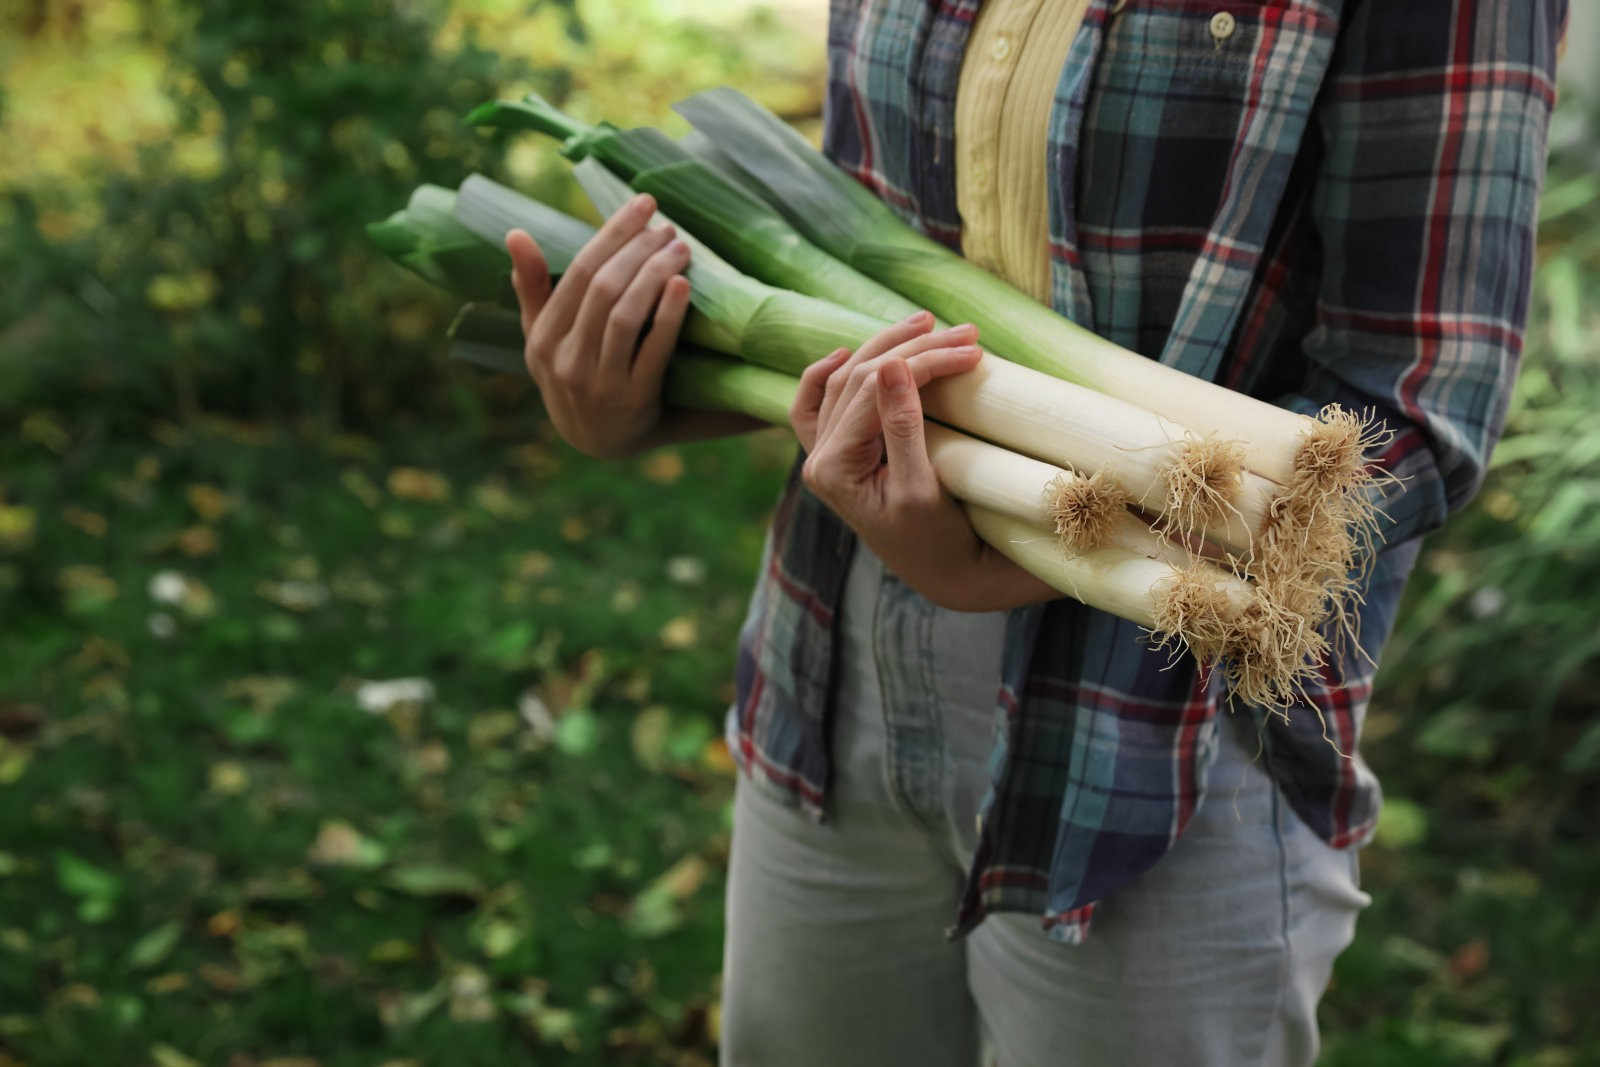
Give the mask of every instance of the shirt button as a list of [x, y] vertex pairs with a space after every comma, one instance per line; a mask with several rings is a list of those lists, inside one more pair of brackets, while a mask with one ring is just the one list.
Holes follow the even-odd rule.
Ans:
[[1009, 58], [1013, 48], [1011, 34], [1001, 33], [995, 37], [991, 45], [990, 51], [992, 59], [998, 62], [1003, 62]]
[[1236, 27], [1235, 17], [1227, 11], [1220, 11], [1213, 15], [1209, 24], [1211, 34], [1216, 42], [1220, 43], [1230, 38]]
[[978, 193], [987, 193], [992, 186], [992, 172], [988, 165], [980, 162], [975, 164], [972, 171], [972, 186]]

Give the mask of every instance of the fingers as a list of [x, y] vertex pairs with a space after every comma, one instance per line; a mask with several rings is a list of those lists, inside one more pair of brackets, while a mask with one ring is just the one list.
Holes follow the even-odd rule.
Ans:
[[610, 217], [572, 261], [552, 293], [540, 325], [553, 338], [566, 334], [576, 318], [580, 307], [597, 272], [620, 250], [646, 227], [655, 209], [655, 200], [645, 193], [631, 200]]
[[[886, 327], [863, 344], [845, 362], [846, 370], [875, 357], [903, 342], [931, 330], [935, 321], [930, 312], [918, 311], [899, 322]], [[840, 375], [838, 382], [830, 381], [820, 408], [820, 418], [825, 424], [847, 379]]]
[[949, 343], [962, 343], [976, 336], [975, 327], [964, 325], [930, 332], [934, 321], [930, 313], [921, 312], [886, 328], [862, 345], [828, 384], [819, 415], [820, 420], [825, 426], [833, 412], [848, 396], [852, 395], [871, 374], [866, 367], [871, 361], [890, 351], [909, 355], [927, 348]]
[[647, 397], [659, 395], [668, 360], [675, 346], [690, 303], [691, 286], [687, 279], [678, 274], [666, 279], [655, 313], [653, 324], [640, 345], [637, 357], [633, 365], [634, 388]]
[[905, 492], [915, 493], [937, 485], [925, 442], [923, 414], [918, 391], [909, 368], [903, 360], [889, 358], [878, 368], [875, 395], [878, 420], [881, 426], [890, 484]]
[[[633, 366], [635, 350], [645, 323], [660, 301], [668, 279], [687, 266], [689, 259], [689, 248], [683, 241], [668, 239], [637, 267], [621, 296], [609, 308], [605, 316], [600, 351], [600, 373], [616, 380], [627, 380]], [[638, 237], [602, 269], [591, 289], [590, 299], [596, 298], [606, 281], [606, 274], [614, 269], [624, 270], [632, 264], [627, 250], [659, 231], [648, 231]], [[580, 314], [579, 329], [584, 329], [583, 318], [590, 312], [587, 299]]]
[[[665, 227], [642, 230], [627, 242], [598, 268], [588, 286], [571, 329], [571, 334], [582, 342], [579, 348], [592, 359], [599, 356], [610, 316], [647, 261], [674, 238], [675, 231]], [[632, 348], [630, 344], [623, 367], [631, 360]], [[636, 340], [638, 330], [636, 326], [634, 336]]]
[[810, 365], [802, 374], [795, 398], [790, 407], [790, 420], [803, 449], [810, 453], [814, 448], [817, 434], [818, 418], [826, 385], [830, 377], [850, 356], [851, 350], [847, 348], [840, 348]]
[[550, 297], [551, 285], [546, 260], [534, 239], [523, 230], [517, 229], [507, 234], [506, 246], [513, 263], [512, 274], [513, 287], [518, 301], [524, 338], [530, 334], [534, 322]]
[[[975, 368], [981, 360], [983, 350], [975, 345], [962, 345], [954, 347], [942, 347], [913, 354], [903, 360], [910, 373], [915, 386], [919, 389], [937, 379], [967, 372]], [[900, 358], [892, 355], [879, 358], [885, 360]]]

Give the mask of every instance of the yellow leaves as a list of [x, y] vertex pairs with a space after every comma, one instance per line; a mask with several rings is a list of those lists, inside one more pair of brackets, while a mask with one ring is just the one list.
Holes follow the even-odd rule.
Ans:
[[510, 521], [526, 519], [531, 513], [531, 507], [528, 501], [513, 494], [502, 480], [492, 479], [474, 486], [472, 493], [472, 501], [474, 505], [498, 519]]
[[[89, 536], [96, 538], [104, 537], [108, 529], [108, 522], [102, 514], [76, 506], [68, 506], [61, 511], [63, 521]], [[0, 535], [2, 541], [4, 535]]]
[[242, 925], [242, 918], [237, 909], [229, 908], [214, 914], [207, 920], [207, 931], [211, 936], [221, 938], [231, 938], [238, 932]]
[[203, 483], [194, 483], [185, 488], [185, 497], [190, 507], [203, 522], [215, 522], [226, 514], [232, 507], [232, 499], [216, 486]]
[[398, 498], [436, 504], [448, 500], [451, 495], [451, 486], [447, 479], [439, 473], [413, 467], [397, 467], [390, 472], [387, 483], [390, 494]]
[[587, 539], [589, 528], [582, 518], [577, 516], [568, 516], [561, 521], [560, 534], [562, 538], [570, 543], [579, 543]]
[[190, 985], [190, 977], [184, 972], [170, 972], [150, 978], [145, 985], [145, 990], [152, 995], [166, 995], [182, 991]]
[[229, 86], [236, 89], [241, 88], [248, 83], [250, 76], [250, 69], [247, 61], [242, 55], [236, 54], [224, 62], [221, 72], [222, 79]]
[[671, 620], [662, 627], [659, 636], [663, 646], [671, 650], [682, 650], [690, 648], [697, 644], [699, 637], [699, 630], [696, 620], [688, 616], [680, 616]]
[[369, 509], [376, 508], [382, 501], [380, 489], [362, 472], [356, 468], [347, 468], [340, 476], [341, 485]]
[[57, 454], [63, 454], [71, 444], [70, 434], [55, 415], [46, 411], [36, 411], [26, 415], [20, 429], [21, 438], [26, 442], [40, 445]]
[[269, 715], [298, 691], [300, 683], [287, 675], [246, 675], [241, 678], [233, 678], [222, 685], [222, 697], [231, 701], [244, 701], [257, 715]]
[[708, 741], [701, 753], [700, 763], [704, 768], [719, 776], [732, 778], [736, 773], [737, 766], [724, 737], [718, 736]]
[[22, 778], [31, 762], [32, 756], [32, 748], [9, 740], [0, 735], [0, 786], [8, 786], [14, 784]]
[[236, 761], [224, 760], [213, 764], [209, 769], [208, 776], [209, 789], [214, 792], [224, 796], [237, 796], [249, 789], [250, 781], [249, 773], [244, 765]]
[[380, 843], [363, 835], [345, 820], [329, 820], [322, 823], [317, 836], [306, 855], [310, 863], [328, 866], [341, 866], [368, 869], [380, 866], [387, 858], [386, 851]]
[[204, 1067], [201, 1063], [167, 1044], [156, 1044], [150, 1048], [149, 1053], [153, 1067]]
[[37, 517], [33, 508], [21, 505], [0, 505], [0, 551], [22, 551], [32, 546], [37, 528]]
[[64, 593], [68, 610], [84, 613], [97, 611], [111, 603], [118, 595], [118, 584], [98, 566], [86, 564], [77, 564], [62, 568], [57, 574], [57, 584]]
[[518, 556], [515, 563], [515, 573], [517, 578], [524, 580], [536, 580], [545, 577], [553, 567], [553, 560], [549, 555], [541, 551], [533, 550]]
[[182, 273], [163, 273], [155, 275], [147, 285], [146, 298], [150, 305], [162, 311], [177, 313], [193, 311], [209, 305], [216, 296], [218, 285], [216, 278], [209, 271], [201, 270]]
[[371, 962], [382, 964], [393, 964], [409, 962], [417, 957], [417, 948], [403, 939], [391, 938], [378, 943], [369, 950], [367, 957]]
[[176, 548], [185, 555], [194, 558], [199, 558], [214, 555], [220, 547], [220, 542], [215, 530], [211, 526], [195, 525], [184, 529], [177, 534], [173, 542]]
[[685, 472], [685, 464], [680, 454], [675, 449], [661, 449], [648, 456], [641, 465], [641, 473], [652, 482], [663, 485], [671, 485], [680, 480]]
[[431, 741], [412, 751], [410, 758], [411, 767], [420, 775], [433, 776], [444, 774], [449, 770], [452, 760], [449, 748], [440, 741]]

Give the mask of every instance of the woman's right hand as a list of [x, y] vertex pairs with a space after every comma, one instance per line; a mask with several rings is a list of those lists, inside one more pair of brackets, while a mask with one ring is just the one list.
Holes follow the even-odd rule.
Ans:
[[660, 420], [662, 380], [689, 305], [690, 284], [680, 273], [689, 263], [689, 250], [671, 227], [647, 228], [656, 206], [652, 197], [640, 194], [615, 213], [577, 255], [553, 289], [546, 263], [537, 243], [524, 231], [514, 229], [506, 238], [525, 339], [525, 361], [558, 433], [578, 450], [594, 457], [623, 457], [638, 452]]

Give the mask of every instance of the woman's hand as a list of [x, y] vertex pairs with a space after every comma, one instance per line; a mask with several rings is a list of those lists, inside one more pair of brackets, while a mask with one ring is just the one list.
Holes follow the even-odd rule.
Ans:
[[662, 379], [689, 304], [690, 283], [679, 274], [689, 263], [689, 250], [670, 227], [646, 228], [656, 206], [652, 198], [641, 194], [614, 214], [574, 259], [553, 290], [546, 263], [534, 239], [519, 229], [506, 236], [525, 340], [525, 361], [558, 433], [578, 450], [596, 458], [631, 455], [645, 444], [660, 420]]
[[809, 454], [801, 471], [805, 485], [850, 525], [890, 571], [931, 602], [952, 610], [998, 610], [1054, 598], [1060, 594], [987, 546], [977, 536], [959, 504], [941, 488], [927, 451], [918, 389], [933, 379], [973, 369], [981, 357], [971, 325], [931, 333], [932, 316], [922, 313], [883, 331], [852, 355], [841, 349], [806, 370], [790, 418]]

